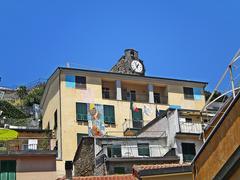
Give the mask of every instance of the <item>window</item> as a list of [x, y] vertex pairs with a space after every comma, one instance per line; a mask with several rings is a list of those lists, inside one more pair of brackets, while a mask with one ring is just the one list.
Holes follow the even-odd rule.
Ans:
[[111, 145], [107, 147], [108, 155], [108, 157], [121, 157], [122, 156], [121, 153], [121, 145], [115, 144], [117, 145]]
[[190, 118], [186, 118], [185, 117], [186, 123], [192, 123], [192, 119]]
[[88, 134], [81, 133], [77, 133], [77, 145], [79, 145], [79, 143], [80, 143], [83, 136], [88, 136]]
[[193, 143], [182, 143], [182, 147], [183, 159], [184, 162], [188, 162], [192, 161], [194, 157], [196, 154], [195, 148], [195, 144]]
[[125, 167], [114, 167], [114, 174], [125, 174]]
[[106, 99], [110, 99], [110, 92], [109, 88], [104, 88], [103, 86], [102, 91], [102, 97]]
[[58, 120], [57, 115], [57, 109], [54, 113], [54, 129], [58, 128], [57, 127], [57, 118]]
[[184, 98], [187, 99], [194, 99], [193, 90], [193, 88], [185, 87], [184, 87], [183, 91], [184, 89]]
[[140, 143], [142, 144], [137, 144], [138, 148], [138, 155], [141, 156], [149, 156], [150, 155], [149, 150], [149, 144], [147, 143]]
[[85, 103], [76, 103], [76, 117], [77, 121], [88, 121], [87, 118], [87, 104]]
[[132, 90], [130, 92], [130, 100], [132, 101], [136, 101], [136, 91]]
[[160, 93], [154, 93], [154, 103], [160, 103]]
[[133, 128], [138, 128], [139, 129], [143, 127], [143, 122], [142, 109], [138, 108], [137, 111], [132, 110], [132, 114], [133, 124]]
[[80, 76], [75, 76], [75, 78], [76, 88], [83, 89], [87, 88], [86, 87], [86, 77]]
[[114, 106], [108, 105], [104, 105], [104, 122], [110, 124], [115, 124], [115, 115]]

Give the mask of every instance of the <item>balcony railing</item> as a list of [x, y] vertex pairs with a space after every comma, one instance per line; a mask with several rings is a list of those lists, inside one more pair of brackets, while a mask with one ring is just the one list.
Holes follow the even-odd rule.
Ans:
[[37, 151], [49, 151], [53, 149], [52, 147], [51, 149], [51, 139], [47, 138], [37, 139], [33, 139], [34, 138], [30, 139], [20, 139], [5, 141], [0, 141], [0, 153], [9, 152], [20, 152]]
[[[110, 148], [111, 150], [111, 146], [108, 146], [108, 153], [108, 157], [111, 158], [125, 158], [142, 157], [162, 157], [168, 152], [170, 148], [166, 146], [162, 145], [155, 145], [151, 146], [151, 144], [148, 148], [146, 147], [137, 147], [137, 143], [135, 146], [123, 146], [117, 151], [115, 151], [109, 150]], [[116, 152], [118, 153], [115, 153]]]
[[198, 134], [202, 133], [202, 124], [200, 123], [182, 122], [180, 122], [180, 132], [183, 133], [191, 133]]
[[106, 90], [102, 90], [102, 98], [104, 99], [108, 99], [115, 100], [116, 98], [116, 91], [111, 90], [107, 90], [106, 92]]
[[[141, 102], [148, 103], [149, 101], [149, 97], [148, 93], [139, 93], [137, 92], [133, 94], [130, 93], [132, 92], [122, 92], [122, 100], [127, 101]], [[102, 98], [104, 99], [108, 99], [115, 100], [116, 98], [116, 91], [110, 90], [102, 90]], [[156, 98], [154, 98], [154, 103], [159, 104], [168, 104], [168, 97], [166, 96], [161, 96]]]
[[144, 126], [150, 122], [151, 121], [137, 120], [133, 120], [125, 119], [124, 123], [122, 124], [123, 128], [123, 132], [127, 130], [128, 129], [132, 129], [130, 128], [136, 129], [140, 129]]

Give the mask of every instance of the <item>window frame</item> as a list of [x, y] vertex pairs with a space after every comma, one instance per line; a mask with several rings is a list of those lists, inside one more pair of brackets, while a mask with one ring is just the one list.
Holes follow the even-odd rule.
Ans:
[[75, 76], [75, 88], [78, 89], [86, 89], [86, 76]]
[[102, 98], [105, 99], [110, 99], [110, 88], [106, 87], [102, 87]]
[[57, 119], [58, 120], [57, 108], [54, 113], [54, 129], [57, 129], [58, 123]]
[[[160, 93], [156, 92], [154, 92], [154, 103], [159, 104], [161, 103], [161, 98]], [[158, 95], [158, 99], [156, 98]]]
[[[182, 142], [181, 144], [183, 159], [184, 162], [191, 162], [194, 157], [196, 154], [196, 144], [194, 143]], [[190, 146], [192, 145], [194, 147], [194, 151], [191, 153], [186, 153], [186, 152], [184, 153], [185, 150], [190, 151], [189, 147], [187, 148], [186, 146]]]
[[[150, 157], [150, 152], [149, 143], [139, 143], [137, 144], [138, 152], [138, 156], [145, 156]], [[145, 152], [147, 149], [147, 154], [145, 154], [144, 150]], [[141, 148], [143, 149], [140, 149]]]
[[[104, 123], [109, 124], [115, 124], [115, 107], [112, 105], [103, 105], [104, 113]], [[108, 108], [112, 108], [112, 116], [106, 116], [107, 112], [106, 108], [107, 109]], [[114, 118], [113, 119], [109, 121], [110, 120], [106, 120], [107, 118], [108, 117]], [[108, 110], [109, 112], [109, 109]]]
[[191, 87], [183, 87], [184, 99], [190, 100], [194, 100], [194, 89]]
[[[80, 121], [87, 122], [88, 122], [88, 114], [87, 107], [87, 103], [77, 102], [76, 103], [76, 119], [79, 123], [79, 121], [82, 122]], [[84, 105], [86, 110], [83, 111], [86, 111], [85, 114], [79, 114], [84, 118], [78, 118], [78, 114], [79, 116], [78, 111], [78, 105]]]

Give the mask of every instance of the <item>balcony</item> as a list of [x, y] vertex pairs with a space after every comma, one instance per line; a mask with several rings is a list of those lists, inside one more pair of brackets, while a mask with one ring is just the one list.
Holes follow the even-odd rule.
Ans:
[[20, 153], [37, 152], [47, 152], [52, 150], [54, 148], [51, 148], [51, 139], [47, 138], [36, 139], [32, 139], [20, 138], [22, 139], [18, 139], [6, 141], [0, 141], [0, 154], [11, 153]]
[[128, 146], [120, 146], [117, 148], [116, 149], [115, 145], [109, 146], [107, 148], [108, 156], [106, 157], [111, 158], [127, 158], [152, 157], [162, 157], [169, 151], [169, 147], [165, 146], [157, 145], [149, 145], [149, 147], [137, 147], [137, 143], [136, 145]]
[[183, 133], [199, 134], [202, 133], [202, 124], [200, 123], [184, 122], [180, 122], [180, 132]]

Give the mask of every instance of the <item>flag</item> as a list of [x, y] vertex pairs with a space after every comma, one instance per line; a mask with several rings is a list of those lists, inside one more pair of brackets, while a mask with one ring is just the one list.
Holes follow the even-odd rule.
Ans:
[[133, 101], [131, 101], [130, 104], [130, 109], [135, 112], [139, 112], [139, 110], [136, 105], [133, 104]]

